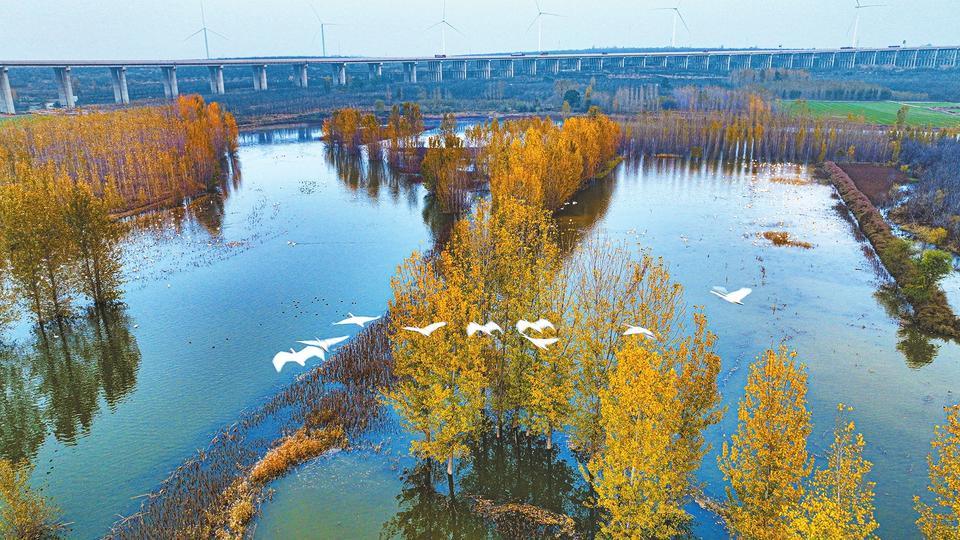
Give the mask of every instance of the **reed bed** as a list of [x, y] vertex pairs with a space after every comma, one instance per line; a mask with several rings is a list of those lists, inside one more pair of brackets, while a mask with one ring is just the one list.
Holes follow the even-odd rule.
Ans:
[[[346, 438], [375, 427], [382, 416], [378, 396], [381, 388], [392, 384], [393, 378], [389, 338], [387, 334], [388, 318], [373, 323], [330, 357], [329, 361], [305, 373], [285, 389], [216, 434], [207, 447], [178, 467], [161, 483], [156, 491], [146, 495], [137, 512], [116, 522], [105, 538], [161, 538], [190, 539], [213, 536], [225, 523], [247, 521], [254, 515], [251, 507], [241, 501], [250, 495], [250, 486], [242, 485], [253, 475], [263, 482], [268, 482], [303, 459], [278, 460], [267, 467], [264, 458], [284, 440], [296, 440], [318, 435], [314, 430], [323, 430], [330, 426], [341, 427]], [[310, 443], [293, 452], [286, 451], [286, 457], [310, 459], [307, 455], [319, 451], [321, 445]], [[287, 465], [282, 471], [275, 465], [282, 462]], [[300, 452], [307, 445], [312, 452]]]

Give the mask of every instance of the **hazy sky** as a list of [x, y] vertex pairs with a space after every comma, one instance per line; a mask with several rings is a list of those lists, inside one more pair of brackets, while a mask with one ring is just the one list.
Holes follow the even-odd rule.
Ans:
[[[0, 0], [0, 59], [129, 59], [194, 58], [204, 56], [202, 37], [184, 38], [200, 28], [200, 0]], [[851, 45], [855, 0], [682, 0], [680, 7], [690, 31], [678, 26], [678, 44], [699, 47], [776, 47], [834, 47]], [[434, 54], [440, 51], [440, 28], [425, 29], [441, 19], [442, 0], [313, 0], [313, 5], [324, 19], [343, 25], [327, 27], [327, 54], [374, 55]], [[209, 36], [212, 56], [320, 54], [319, 26], [307, 0], [205, 0], [207, 26], [228, 37]], [[672, 12], [652, 9], [676, 5], [675, 0], [541, 0], [541, 9], [564, 15], [544, 19], [543, 42], [546, 49], [604, 46], [664, 46], [670, 43]], [[448, 0], [447, 20], [464, 34], [447, 30], [447, 54], [537, 49], [536, 26], [527, 30], [537, 11], [533, 0]], [[883, 46], [896, 43], [954, 45], [960, 43], [960, 0], [870, 0], [863, 3], [884, 3], [888, 6], [861, 10], [860, 45]]]

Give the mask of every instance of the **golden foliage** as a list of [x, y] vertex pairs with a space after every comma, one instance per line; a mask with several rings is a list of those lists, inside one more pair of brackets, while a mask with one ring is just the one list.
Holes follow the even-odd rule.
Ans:
[[0, 129], [0, 184], [18, 182], [27, 170], [50, 166], [59, 174], [67, 175], [73, 182], [87, 185], [96, 196], [110, 202], [114, 211], [120, 212], [160, 201], [177, 200], [206, 190], [222, 175], [221, 162], [225, 155], [236, 152], [238, 130], [233, 116], [223, 111], [217, 103], [205, 104], [200, 96], [182, 96], [174, 104], [109, 111], [86, 111], [80, 114], [43, 116], [27, 121], [4, 123]]
[[42, 539], [58, 537], [63, 525], [58, 522], [59, 510], [51, 505], [43, 496], [29, 486], [29, 478], [33, 469], [31, 465], [25, 462], [16, 464], [4, 459], [0, 459], [0, 537], [11, 539]]
[[930, 484], [928, 488], [934, 499], [934, 505], [927, 504], [919, 497], [914, 497], [915, 508], [920, 515], [916, 523], [922, 534], [929, 539], [960, 539], [960, 405], [947, 408], [947, 424], [936, 428], [935, 437], [931, 444], [932, 451], [928, 458]]
[[553, 211], [558, 208], [583, 186], [585, 182], [600, 175], [615, 156], [620, 143], [621, 132], [620, 125], [595, 111], [591, 116], [567, 118], [561, 126], [548, 118], [533, 117], [501, 123], [495, 120], [489, 124], [475, 126], [467, 131], [468, 141], [478, 148], [477, 170], [489, 176], [491, 192], [496, 203], [508, 198], [515, 198]]
[[826, 468], [817, 470], [814, 474], [801, 505], [799, 516], [794, 521], [794, 527], [802, 538], [828, 538], [857, 539], [876, 538], [872, 533], [878, 526], [873, 516], [874, 483], [865, 480], [865, 475], [872, 469], [872, 463], [863, 458], [862, 453], [865, 443], [861, 434], [855, 432], [854, 423], [846, 418], [852, 408], [839, 404], [835, 430]]
[[738, 408], [738, 428], [730, 444], [724, 443], [719, 463], [720, 468], [728, 482], [728, 524], [739, 536], [761, 539], [780, 539], [794, 537], [790, 518], [798, 513], [804, 493], [803, 479], [809, 475], [812, 462], [806, 450], [806, 442], [810, 432], [810, 414], [806, 407], [806, 375], [802, 365], [795, 363], [795, 353], [788, 353], [785, 346], [776, 351], [768, 350], [750, 368], [745, 393]]
[[600, 391], [601, 413], [600, 419], [605, 437], [603, 447], [588, 463], [599, 506], [606, 510], [608, 517], [602, 528], [603, 534], [616, 538], [673, 538], [682, 534], [691, 518], [682, 507], [694, 481], [693, 475], [708, 448], [703, 439], [702, 430], [719, 421], [721, 414], [716, 378], [720, 368], [720, 357], [713, 352], [715, 336], [706, 330], [706, 318], [701, 312], [694, 315], [697, 328], [694, 334], [673, 345], [654, 342], [638, 337], [629, 338], [618, 352], [608, 385]]

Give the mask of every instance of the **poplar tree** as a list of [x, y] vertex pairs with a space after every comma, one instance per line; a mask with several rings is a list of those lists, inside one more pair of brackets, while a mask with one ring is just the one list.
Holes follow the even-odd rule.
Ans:
[[739, 536], [761, 539], [781, 539], [796, 536], [791, 527], [791, 518], [799, 512], [804, 493], [803, 481], [811, 473], [811, 461], [805, 445], [811, 430], [810, 413], [806, 407], [806, 376], [803, 366], [795, 361], [796, 354], [781, 346], [777, 351], [770, 349], [751, 365], [745, 392], [738, 409], [738, 428], [730, 444], [724, 442], [719, 466], [729, 484], [727, 491], [728, 504], [727, 521], [731, 529]]
[[947, 425], [936, 427], [935, 437], [931, 444], [933, 450], [927, 459], [929, 468], [929, 490], [934, 500], [932, 505], [925, 502], [918, 496], [914, 496], [914, 503], [919, 516], [916, 522], [921, 533], [928, 539], [960, 539], [960, 404], [946, 409], [947, 413]]
[[804, 538], [831, 538], [856, 539], [875, 538], [874, 532], [878, 526], [873, 515], [874, 483], [865, 479], [873, 465], [861, 455], [865, 444], [862, 435], [856, 432], [854, 422], [846, 418], [852, 408], [839, 403], [833, 441], [825, 468], [816, 470], [801, 504], [800, 517], [794, 521], [796, 531]]

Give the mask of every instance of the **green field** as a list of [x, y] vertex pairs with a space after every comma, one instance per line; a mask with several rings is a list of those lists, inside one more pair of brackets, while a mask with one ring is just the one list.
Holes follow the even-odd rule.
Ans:
[[[934, 102], [859, 101], [833, 101], [807, 100], [806, 105], [809, 111], [816, 116], [840, 118], [856, 117], [870, 123], [891, 125], [895, 123], [897, 112], [903, 104], [910, 107], [907, 117], [907, 124], [915, 126], [951, 127], [960, 127], [960, 103]], [[797, 100], [783, 100], [783, 104], [789, 111], [800, 111]]]

